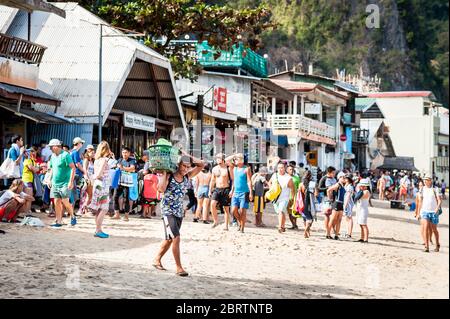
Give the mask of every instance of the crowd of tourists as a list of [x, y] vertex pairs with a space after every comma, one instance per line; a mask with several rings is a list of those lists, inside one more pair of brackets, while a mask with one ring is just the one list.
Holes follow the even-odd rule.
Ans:
[[[77, 226], [77, 218], [87, 215], [95, 216], [95, 238], [109, 238], [103, 229], [103, 220], [108, 214], [112, 219], [128, 221], [131, 214], [139, 214], [141, 218], [151, 218], [157, 216], [157, 206], [164, 223], [165, 238], [153, 264], [156, 269], [165, 270], [160, 261], [171, 246], [177, 267], [177, 274], [183, 276], [188, 275], [181, 265], [180, 256], [180, 230], [183, 218], [192, 213], [192, 221], [196, 223], [211, 224], [214, 229], [220, 225], [219, 212], [224, 215], [222, 228], [227, 231], [234, 225], [240, 233], [244, 234], [251, 202], [255, 227], [266, 227], [264, 220], [267, 204], [271, 203], [278, 219], [277, 231], [281, 234], [286, 232], [288, 219], [292, 230], [299, 230], [299, 221], [303, 222], [301, 227], [305, 238], [311, 237], [311, 228], [318, 215], [322, 213], [326, 239], [341, 240], [341, 227], [345, 221], [344, 239], [353, 240], [354, 219], [360, 227], [360, 237], [356, 242], [369, 243], [368, 221], [374, 192], [379, 193], [379, 199], [398, 200], [413, 203], [416, 217], [421, 220], [421, 233], [425, 251], [429, 252], [434, 235], [435, 251], [439, 251], [439, 233], [437, 227], [446, 185], [429, 175], [422, 177], [402, 171], [389, 172], [384, 170], [377, 176], [371, 172], [351, 172], [347, 170], [339, 171], [331, 166], [314, 174], [311, 169], [302, 164], [280, 160], [273, 173], [266, 167], [253, 167], [246, 162], [244, 155], [240, 153], [227, 156], [222, 153], [217, 154], [211, 164], [182, 152], [176, 172], [156, 171], [150, 167], [148, 151], [139, 160], [130, 148], [123, 147], [119, 156], [114, 155], [107, 142], [103, 141], [96, 147], [89, 145], [80, 137], [73, 138], [71, 149], [56, 138], [25, 150], [22, 136], [14, 136], [0, 172], [7, 188], [0, 193], [0, 219], [4, 222], [15, 222], [32, 210], [44, 212], [55, 220], [50, 227], [59, 228], [64, 226], [64, 217], [69, 217], [71, 226]], [[186, 206], [185, 195], [189, 199]]]

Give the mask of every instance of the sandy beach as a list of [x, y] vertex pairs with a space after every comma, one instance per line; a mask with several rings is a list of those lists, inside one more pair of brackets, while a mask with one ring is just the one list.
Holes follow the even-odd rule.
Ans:
[[[439, 227], [441, 235], [441, 252], [424, 253], [419, 234], [419, 224], [408, 211], [387, 209], [388, 204], [375, 201], [376, 208], [371, 208], [369, 217], [370, 243], [364, 244], [346, 240], [337, 241], [324, 239], [322, 215], [314, 225], [311, 239], [303, 239], [303, 231], [289, 230], [280, 236], [275, 227], [276, 219], [271, 208], [264, 216], [268, 228], [255, 228], [250, 222], [242, 235], [233, 226], [228, 232], [206, 225], [192, 222], [192, 216], [187, 216], [182, 225], [182, 263], [191, 276], [184, 279], [175, 275], [175, 266], [170, 251], [162, 261], [168, 271], [158, 271], [151, 266], [152, 259], [159, 247], [163, 234], [163, 223], [158, 217], [147, 221], [133, 216], [129, 222], [105, 220], [104, 230], [112, 236], [108, 240], [93, 238], [94, 217], [82, 217], [76, 227], [66, 226], [62, 229], [38, 228], [16, 224], [0, 224], [0, 228], [8, 233], [0, 236], [0, 292], [3, 298], [372, 298], [449, 298], [449, 259], [448, 204], [444, 210]], [[44, 214], [34, 214], [48, 224], [53, 221]], [[355, 224], [354, 240], [359, 238], [359, 226]], [[347, 225], [343, 222], [343, 233]]]

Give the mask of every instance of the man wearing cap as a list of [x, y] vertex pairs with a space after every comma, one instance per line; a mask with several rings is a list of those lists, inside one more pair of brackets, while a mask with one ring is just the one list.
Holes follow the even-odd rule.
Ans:
[[439, 222], [439, 214], [441, 211], [441, 204], [442, 202], [441, 195], [438, 189], [433, 188], [432, 182], [432, 178], [430, 175], [426, 175], [423, 180], [425, 185], [419, 192], [418, 197], [418, 211], [420, 212], [421, 222], [421, 232], [423, 240], [425, 244], [425, 252], [429, 252], [429, 244], [432, 234], [436, 235], [435, 236], [436, 245], [435, 252], [439, 252], [440, 247], [439, 238], [439, 233], [437, 229], [437, 226]]
[[62, 150], [62, 144], [58, 139], [53, 139], [49, 142], [49, 146], [51, 149], [53, 154], [51, 157], [49, 164], [51, 179], [50, 185], [51, 189], [51, 197], [55, 199], [56, 222], [53, 227], [62, 227], [62, 221], [63, 205], [69, 213], [71, 217], [71, 224], [72, 226], [76, 225], [76, 219], [74, 215], [73, 208], [69, 201], [70, 193], [74, 187], [75, 171], [76, 169], [71, 156], [66, 152]]
[[218, 203], [224, 211], [225, 215], [225, 225], [224, 229], [228, 231], [228, 227], [230, 219], [230, 204], [231, 202], [229, 197], [231, 189], [233, 176], [233, 163], [231, 163], [232, 158], [233, 160], [234, 155], [225, 158], [225, 154], [220, 153], [215, 156], [217, 165], [212, 169], [212, 177], [210, 183], [209, 192], [209, 196], [211, 199], [211, 211], [214, 223], [213, 226], [214, 227], [218, 226], [219, 222], [218, 223], [217, 207]]
[[78, 193], [81, 188], [83, 181], [84, 175], [86, 175], [83, 166], [83, 161], [80, 155], [80, 149], [84, 146], [85, 141], [79, 137], [73, 138], [73, 147], [71, 151], [70, 150], [70, 155], [74, 164], [76, 168], [76, 173], [74, 182], [74, 186], [71, 197], [71, 201], [74, 207], [76, 202], [79, 198], [79, 193]]

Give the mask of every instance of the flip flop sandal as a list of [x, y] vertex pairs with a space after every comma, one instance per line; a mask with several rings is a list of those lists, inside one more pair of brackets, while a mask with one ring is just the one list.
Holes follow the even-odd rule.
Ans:
[[185, 271], [181, 272], [177, 272], [176, 274], [177, 276], [186, 277], [190, 275]]
[[167, 270], [161, 265], [153, 264], [152, 266], [157, 269], [163, 271]]

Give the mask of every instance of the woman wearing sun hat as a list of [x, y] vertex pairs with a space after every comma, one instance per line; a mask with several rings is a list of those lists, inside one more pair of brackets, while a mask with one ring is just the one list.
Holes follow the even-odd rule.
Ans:
[[357, 242], [368, 243], [369, 230], [367, 224], [368, 217], [369, 211], [369, 205], [370, 193], [369, 189], [370, 185], [370, 181], [367, 179], [362, 179], [358, 185], [359, 189], [362, 193], [362, 196], [357, 200], [357, 222], [361, 228], [361, 237]]

